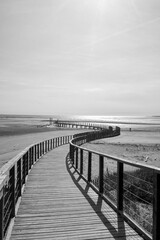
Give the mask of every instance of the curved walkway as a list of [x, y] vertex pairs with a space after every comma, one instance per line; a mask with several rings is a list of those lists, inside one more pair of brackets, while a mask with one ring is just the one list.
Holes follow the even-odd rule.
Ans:
[[68, 144], [57, 148], [43, 156], [32, 169], [29, 175], [22, 198], [22, 200], [15, 221], [11, 237], [12, 240], [30, 240], [51, 239], [62, 240], [66, 239], [70, 240], [83, 239], [102, 239], [133, 240], [131, 239], [139, 240], [143, 239], [97, 195], [79, 176], [72, 167], [66, 156], [68, 152]]

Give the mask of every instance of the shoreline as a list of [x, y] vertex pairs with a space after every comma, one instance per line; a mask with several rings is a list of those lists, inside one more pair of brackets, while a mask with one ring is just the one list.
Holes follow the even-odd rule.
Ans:
[[9, 136], [22, 135], [34, 133], [47, 132], [56, 131], [60, 129], [61, 128], [56, 127], [52, 127], [51, 129], [51, 127], [35, 125], [22, 125], [24, 124], [18, 125], [13, 125], [15, 124], [3, 127], [4, 126], [0, 127], [0, 137], [8, 136], [9, 138]]

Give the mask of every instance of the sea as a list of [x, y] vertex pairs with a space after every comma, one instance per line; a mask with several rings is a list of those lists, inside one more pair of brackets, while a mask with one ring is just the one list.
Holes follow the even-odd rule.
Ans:
[[111, 125], [120, 127], [123, 129], [127, 129], [129, 128], [134, 129], [159, 130], [160, 128], [160, 117], [159, 115], [155, 116], [100, 116], [78, 115], [20, 115], [0, 114], [0, 128], [6, 128], [12, 125], [17, 127], [21, 125], [22, 125], [45, 126], [56, 120], [67, 121], [88, 121], [93, 122], [97, 124]]

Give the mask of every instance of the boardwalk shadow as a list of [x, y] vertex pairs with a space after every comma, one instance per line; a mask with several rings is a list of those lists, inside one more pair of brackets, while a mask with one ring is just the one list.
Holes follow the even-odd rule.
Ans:
[[[110, 234], [112, 235], [113, 239], [121, 239], [126, 240], [126, 232], [125, 228], [124, 221], [121, 216], [120, 216], [114, 212], [115, 217], [116, 215], [114, 225], [113, 224], [113, 219], [111, 223], [108, 217], [107, 219], [106, 213], [104, 214], [102, 207], [102, 205], [104, 201], [100, 196], [97, 196], [97, 200], [96, 203], [94, 198], [93, 200], [89, 194], [89, 190], [91, 190], [91, 188], [89, 184], [85, 182], [85, 185], [83, 187], [81, 183], [80, 185], [80, 180], [82, 180], [83, 181], [81, 176], [77, 174], [77, 171], [73, 168], [67, 154], [66, 161], [66, 166], [67, 170], [71, 177], [74, 183], [81, 192], [95, 212]], [[117, 220], [117, 227], [115, 227], [116, 223]]]

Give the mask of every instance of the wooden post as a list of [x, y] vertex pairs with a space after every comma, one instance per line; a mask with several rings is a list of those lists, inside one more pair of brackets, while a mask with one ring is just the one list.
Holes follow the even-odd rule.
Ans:
[[47, 153], [49, 150], [49, 140], [47, 140]]
[[47, 139], [45, 142], [45, 153], [47, 153]]
[[100, 155], [99, 158], [99, 191], [102, 195], [103, 193], [103, 181], [104, 175], [103, 177], [104, 173], [104, 157]]
[[28, 151], [25, 155], [25, 159], [26, 169], [26, 177], [28, 175], [29, 167], [29, 162], [28, 155]]
[[3, 222], [4, 218], [3, 220], [4, 214], [4, 202], [3, 189], [2, 189], [0, 193], [0, 240], [3, 240], [4, 236], [4, 220]]
[[154, 186], [153, 199], [153, 240], [159, 240], [160, 238], [160, 174], [159, 174], [156, 172], [155, 171], [153, 176], [154, 178], [153, 188]]
[[22, 159], [23, 165], [22, 170], [23, 168], [23, 175], [22, 176], [23, 180], [22, 184], [25, 184], [25, 170], [26, 172], [25, 168], [26, 170], [25, 159], [25, 154]]
[[69, 145], [70, 151], [69, 150], [70, 155], [70, 159], [72, 162], [72, 145], [71, 144]]
[[42, 154], [42, 152], [41, 143], [39, 143], [40, 152], [39, 156], [43, 155]]
[[19, 159], [18, 163], [17, 164], [17, 168], [18, 166], [19, 170], [17, 178], [19, 188], [18, 191], [18, 196], [19, 198], [22, 194], [22, 190], [21, 192], [22, 188], [22, 159]]
[[80, 174], [83, 174], [83, 149], [81, 149], [80, 152]]
[[37, 152], [38, 150], [37, 155], [37, 159], [39, 159], [39, 144], [37, 144]]
[[76, 169], [78, 169], [78, 148], [76, 148]]
[[45, 152], [45, 142], [43, 140], [43, 156]]
[[50, 142], [51, 142], [50, 150], [54, 149], [53, 148], [53, 142], [51, 138]]
[[41, 157], [43, 154], [43, 142], [41, 142]]
[[72, 146], [72, 163], [74, 166], [74, 146]]
[[34, 147], [34, 163], [35, 163], [37, 158], [36, 157], [36, 150], [37, 152], [36, 148], [36, 144]]
[[12, 205], [11, 210], [12, 208], [11, 216], [12, 218], [15, 217], [15, 164], [10, 171], [11, 183], [11, 195], [12, 193], [11, 198]]
[[91, 171], [92, 163], [91, 165], [92, 157], [92, 153], [90, 152], [88, 152], [88, 180], [90, 183], [91, 179]]
[[123, 163], [119, 162], [117, 162], [117, 207], [118, 211], [123, 211]]
[[28, 158], [29, 170], [31, 169], [31, 164], [32, 166], [31, 161], [31, 149], [29, 149], [28, 152]]
[[32, 157], [32, 161], [31, 161], [33, 166], [34, 162], [34, 147], [32, 147], [31, 150]]
[[4, 238], [4, 185], [5, 177], [7, 176], [0, 176], [0, 240], [3, 240]]

